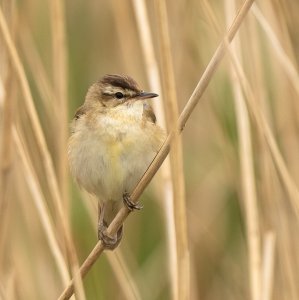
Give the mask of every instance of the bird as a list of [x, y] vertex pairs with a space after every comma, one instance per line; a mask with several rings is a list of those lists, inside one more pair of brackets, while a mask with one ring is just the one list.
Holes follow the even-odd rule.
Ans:
[[134, 79], [127, 75], [107, 74], [89, 87], [83, 104], [76, 112], [71, 124], [71, 132], [68, 143], [68, 159], [71, 173], [78, 185], [89, 193], [95, 195], [99, 202], [98, 223], [98, 238], [103, 244], [106, 249], [113, 250], [119, 245], [123, 232], [123, 226], [121, 226], [115, 236], [111, 236], [106, 232], [109, 225], [123, 204], [130, 210], [141, 209], [141, 204], [130, 201], [130, 195], [156, 155], [164, 142], [166, 135], [164, 130], [156, 124], [156, 117], [147, 100], [159, 96], [155, 93], [142, 91]]

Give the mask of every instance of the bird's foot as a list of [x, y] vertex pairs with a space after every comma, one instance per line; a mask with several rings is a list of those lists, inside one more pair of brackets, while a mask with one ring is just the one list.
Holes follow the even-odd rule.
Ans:
[[119, 244], [122, 238], [123, 232], [123, 225], [120, 227], [116, 234], [112, 238], [107, 232], [107, 225], [102, 223], [99, 223], [98, 228], [98, 239], [101, 240], [102, 243], [105, 249], [112, 250], [114, 250]]
[[142, 205], [137, 202], [135, 203], [131, 201], [129, 193], [125, 192], [123, 195], [123, 201], [126, 206], [130, 211], [136, 210], [140, 210], [144, 207]]

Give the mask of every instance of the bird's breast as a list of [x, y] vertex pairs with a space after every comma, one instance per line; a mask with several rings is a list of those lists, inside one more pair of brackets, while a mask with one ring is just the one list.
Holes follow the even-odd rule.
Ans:
[[81, 186], [91, 193], [95, 194], [100, 198], [104, 200], [116, 200], [122, 197], [123, 193], [132, 191], [151, 162], [158, 151], [164, 139], [164, 133], [159, 127], [152, 123], [143, 121], [141, 106], [126, 109], [122, 108], [115, 110], [111, 113], [102, 114], [97, 116], [92, 127], [85, 124], [82, 118], [83, 123], [76, 126], [75, 131], [69, 143], [69, 158], [72, 172]]

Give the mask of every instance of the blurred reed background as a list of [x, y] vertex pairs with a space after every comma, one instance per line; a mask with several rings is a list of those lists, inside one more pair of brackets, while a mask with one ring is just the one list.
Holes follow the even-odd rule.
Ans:
[[[76, 299], [219, 299], [286, 300], [299, 299], [299, 222], [299, 139], [299, 77], [298, 73], [299, 30], [299, 2], [290, 0], [261, 1], [254, 4], [245, 18], [235, 41], [217, 70], [213, 70], [213, 78], [182, 134], [174, 139], [173, 152], [142, 197], [145, 208], [139, 213], [132, 214], [126, 222], [123, 241], [117, 251], [104, 253], [82, 281], [75, 280]], [[242, 2], [234, 0], [220, 1], [120, 1], [74, 1], [0, 0], [0, 281], [0, 299], [57, 299], [96, 243], [96, 201], [78, 189], [69, 176], [66, 155], [68, 124], [78, 106], [83, 102], [88, 86], [106, 73], [130, 74], [142, 87], [162, 95], [154, 104], [161, 125], [170, 129], [176, 124], [177, 116], [188, 100]], [[190, 267], [190, 287], [188, 275]]]

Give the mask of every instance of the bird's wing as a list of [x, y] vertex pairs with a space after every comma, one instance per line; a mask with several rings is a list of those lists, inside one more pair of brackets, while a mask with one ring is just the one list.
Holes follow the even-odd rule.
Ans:
[[155, 124], [156, 122], [156, 117], [152, 108], [149, 104], [145, 102], [143, 106], [143, 117], [147, 120]]
[[88, 108], [84, 105], [82, 105], [82, 106], [78, 108], [74, 116], [74, 120], [76, 120], [80, 118], [80, 117], [86, 113], [87, 109]]

